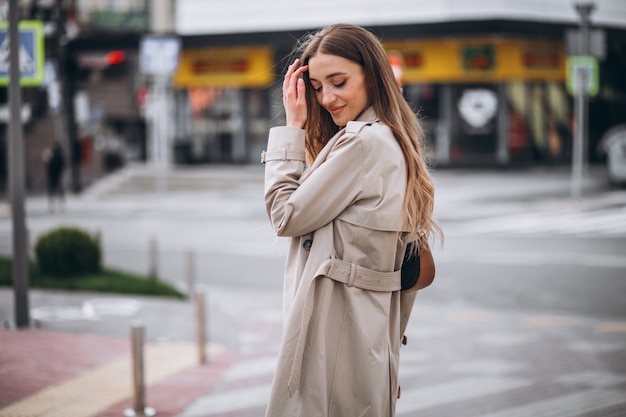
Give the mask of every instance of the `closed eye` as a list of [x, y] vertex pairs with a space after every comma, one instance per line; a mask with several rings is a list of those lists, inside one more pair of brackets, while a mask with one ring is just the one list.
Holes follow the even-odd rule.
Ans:
[[[347, 81], [345, 80], [341, 81], [341, 82], [333, 84], [333, 87], [338, 89], [344, 87]], [[313, 91], [316, 93], [318, 93], [322, 91], [322, 86], [317, 87], [312, 86]]]

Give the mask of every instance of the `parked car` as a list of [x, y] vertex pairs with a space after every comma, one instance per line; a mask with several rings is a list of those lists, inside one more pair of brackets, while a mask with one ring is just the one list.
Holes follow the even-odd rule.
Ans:
[[607, 158], [608, 179], [611, 184], [617, 186], [626, 186], [626, 124], [622, 124], [614, 127], [608, 130], [603, 136], [600, 143], [603, 151], [606, 152]]

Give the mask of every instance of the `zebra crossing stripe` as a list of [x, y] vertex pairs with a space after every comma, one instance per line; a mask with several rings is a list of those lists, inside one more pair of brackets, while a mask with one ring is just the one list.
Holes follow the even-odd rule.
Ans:
[[589, 212], [553, 213], [555, 212], [523, 214], [511, 216], [489, 218], [471, 221], [461, 229], [471, 233], [487, 233], [506, 232], [523, 234], [548, 233], [579, 235], [584, 234], [615, 235], [621, 235], [626, 233], [626, 210], [621, 208]]
[[481, 417], [525, 417], [532, 416], [555, 417], [577, 417], [595, 411], [623, 404], [626, 404], [626, 397], [623, 392], [612, 390], [589, 390], [587, 391], [565, 395], [550, 399], [534, 402], [520, 406], [508, 408], [492, 414], [484, 415]]
[[190, 405], [183, 413], [178, 415], [178, 417], [203, 417], [218, 416], [225, 413], [257, 407], [265, 406], [269, 397], [272, 384], [257, 385], [213, 394], [202, 397]]
[[277, 356], [272, 356], [270, 357], [265, 357], [249, 360], [236, 364], [230, 369], [227, 372], [223, 377], [225, 381], [234, 381], [252, 378], [254, 377], [266, 375], [273, 375], [277, 364]]
[[396, 414], [399, 416], [414, 416], [414, 412], [455, 402], [473, 399], [488, 395], [495, 394], [514, 389], [528, 386], [532, 384], [530, 380], [493, 376], [495, 377], [472, 377], [454, 381], [449, 383], [445, 383], [434, 385], [427, 387], [421, 387], [408, 390], [403, 390], [401, 399], [397, 401]]

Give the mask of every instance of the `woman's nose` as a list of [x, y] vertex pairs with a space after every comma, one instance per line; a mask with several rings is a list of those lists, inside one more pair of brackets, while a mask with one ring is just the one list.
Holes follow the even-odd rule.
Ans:
[[327, 89], [326, 89], [323, 91], [322, 102], [323, 105], [327, 105], [331, 103], [335, 100], [335, 94]]

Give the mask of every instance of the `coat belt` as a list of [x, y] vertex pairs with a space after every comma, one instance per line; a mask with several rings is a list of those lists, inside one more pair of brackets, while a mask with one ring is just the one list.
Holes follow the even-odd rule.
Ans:
[[333, 258], [326, 261], [319, 267], [317, 275], [321, 275], [343, 283], [350, 287], [352, 286], [366, 290], [387, 292], [401, 290], [401, 271], [387, 272], [380, 272], [365, 268], [359, 265]]
[[314, 301], [313, 296], [317, 278], [326, 277], [345, 284], [349, 287], [353, 286], [364, 290], [386, 292], [400, 291], [401, 287], [401, 271], [387, 272], [380, 272], [365, 268], [361, 266], [338, 259], [332, 258], [323, 262], [318, 269], [313, 280], [308, 288], [302, 313], [302, 317], [288, 385], [290, 396], [294, 395], [299, 389], [304, 351], [308, 329], [313, 310]]

